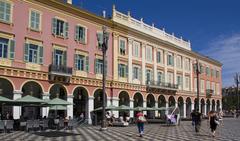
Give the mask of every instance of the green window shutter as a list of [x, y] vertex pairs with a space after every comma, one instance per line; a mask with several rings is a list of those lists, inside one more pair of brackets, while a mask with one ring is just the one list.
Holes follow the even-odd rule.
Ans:
[[166, 74], [162, 73], [162, 82], [166, 83], [165, 82], [165, 75]]
[[87, 29], [83, 28], [83, 39], [82, 39], [85, 44], [86, 42], [86, 38], [85, 40], [86, 36], [86, 30]]
[[29, 61], [29, 44], [27, 43], [25, 43], [24, 54], [24, 61], [27, 62]]
[[86, 64], [85, 68], [86, 66], [86, 72], [89, 72], [89, 56], [86, 56], [85, 61], [86, 61], [85, 65]]
[[78, 41], [79, 41], [79, 26], [75, 26], [75, 40]]
[[95, 66], [94, 64], [95, 68], [95, 74], [99, 73], [97, 71], [97, 59], [95, 59]]
[[118, 75], [120, 78], [120, 64], [118, 64]]
[[132, 80], [136, 79], [135, 78], [135, 74], [134, 71], [135, 69], [134, 68], [136, 67], [132, 67]]
[[67, 51], [63, 51], [63, 65], [66, 66], [67, 66]]
[[52, 34], [56, 35], [57, 31], [57, 20], [58, 19], [54, 18], [52, 20]]
[[138, 70], [139, 76], [139, 80], [142, 80], [142, 71], [140, 67]]
[[128, 65], [126, 65], [125, 68], [126, 68], [126, 72], [125, 77], [128, 78]]
[[43, 46], [38, 46], [39, 50], [39, 64], [43, 64]]
[[9, 43], [10, 49], [9, 53], [10, 51], [9, 57], [10, 59], [14, 59], [15, 55], [15, 41], [14, 40], [10, 40]]
[[55, 57], [56, 51], [57, 50], [53, 49], [52, 56], [52, 64], [56, 65], [55, 62]]
[[153, 71], [151, 69], [151, 78], [150, 76], [151, 81], [154, 81], [153, 76]]
[[69, 26], [68, 22], [64, 22], [64, 32], [65, 36], [63, 37], [68, 38], [68, 34]]
[[75, 54], [74, 57], [75, 69], [78, 70], [78, 54]]

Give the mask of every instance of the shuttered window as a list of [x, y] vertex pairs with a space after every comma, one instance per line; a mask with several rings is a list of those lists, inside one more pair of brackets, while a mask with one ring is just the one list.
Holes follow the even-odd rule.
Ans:
[[89, 57], [87, 56], [82, 55], [78, 54], [75, 54], [75, 66], [76, 70], [84, 71], [88, 72], [89, 70]]
[[68, 27], [69, 29], [68, 24], [69, 23], [62, 20], [55, 18], [53, 18], [52, 21], [52, 34], [56, 36], [59, 36], [64, 38], [68, 38], [68, 29], [69, 31]]
[[43, 64], [43, 47], [38, 45], [33, 44], [25, 43], [24, 54], [24, 61], [27, 62], [41, 64]]
[[40, 13], [36, 11], [33, 11], [33, 10], [29, 13], [31, 14], [30, 17], [30, 27], [31, 29], [39, 31], [40, 29]]
[[6, 22], [9, 23], [11, 22], [11, 18], [10, 20], [11, 16], [11, 4], [7, 2], [1, 1], [0, 2], [0, 21]]
[[86, 28], [78, 25], [75, 27], [75, 40], [81, 43], [86, 43]]

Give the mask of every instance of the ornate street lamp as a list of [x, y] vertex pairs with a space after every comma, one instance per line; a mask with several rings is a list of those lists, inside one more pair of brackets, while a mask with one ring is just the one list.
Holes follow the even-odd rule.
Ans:
[[[106, 106], [105, 103], [106, 98], [105, 91], [106, 75], [106, 69], [107, 71], [106, 65], [107, 67], [106, 62], [106, 52], [108, 48], [108, 44], [109, 34], [107, 31], [107, 27], [105, 26], [102, 27], [103, 32], [103, 36], [97, 36], [98, 43], [102, 50], [103, 58], [103, 72], [102, 70], [103, 74], [102, 81], [103, 86], [102, 91], [103, 96], [102, 109], [102, 120], [101, 129], [99, 130], [104, 131], [108, 128], [106, 126], [105, 107]], [[103, 42], [100, 42], [101, 41]]]
[[[197, 82], [197, 102], [196, 105], [197, 103], [196, 108], [195, 110], [199, 110], [199, 73], [200, 75], [201, 73], [199, 68], [200, 66], [197, 58], [196, 63], [195, 65], [196, 67]], [[199, 112], [200, 112], [201, 111], [199, 111]]]

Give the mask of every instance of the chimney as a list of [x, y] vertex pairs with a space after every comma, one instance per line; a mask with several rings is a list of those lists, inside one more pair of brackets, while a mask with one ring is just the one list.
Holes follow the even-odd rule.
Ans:
[[67, 0], [68, 5], [69, 4], [72, 4], [72, 0]]

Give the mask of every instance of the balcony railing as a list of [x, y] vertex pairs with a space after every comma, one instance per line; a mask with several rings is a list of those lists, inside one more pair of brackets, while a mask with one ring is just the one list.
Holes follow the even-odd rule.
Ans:
[[146, 81], [146, 85], [149, 87], [156, 87], [162, 89], [170, 89], [177, 90], [178, 89], [178, 85], [176, 84], [167, 83], [156, 81]]
[[207, 98], [211, 98], [212, 94], [213, 96], [214, 90], [210, 89], [206, 89], [206, 96]]
[[68, 76], [72, 76], [72, 68], [70, 67], [65, 66], [61, 65], [55, 65], [51, 64], [50, 66], [49, 64], [49, 73], [52, 74], [59, 75]]

